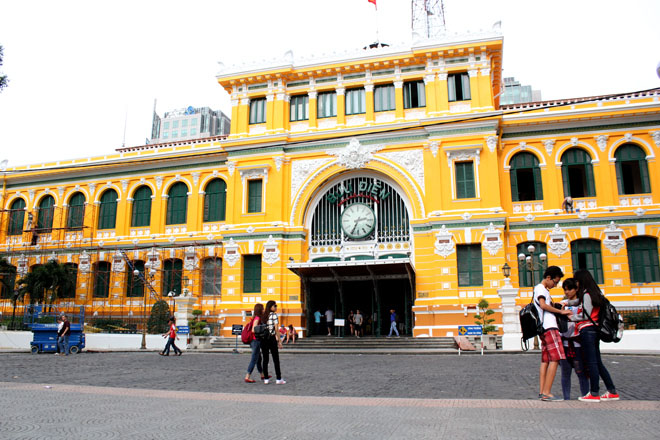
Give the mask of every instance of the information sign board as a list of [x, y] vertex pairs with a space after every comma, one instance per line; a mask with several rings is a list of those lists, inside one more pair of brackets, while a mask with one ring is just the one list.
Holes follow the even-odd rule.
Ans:
[[243, 329], [243, 325], [237, 324], [233, 324], [232, 327], [232, 335], [241, 335]]
[[478, 336], [482, 335], [482, 326], [458, 326], [458, 334], [461, 336]]

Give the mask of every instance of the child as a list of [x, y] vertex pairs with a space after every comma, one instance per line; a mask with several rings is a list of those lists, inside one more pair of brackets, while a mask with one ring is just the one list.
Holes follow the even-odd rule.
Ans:
[[[560, 360], [561, 372], [561, 382], [564, 400], [570, 400], [571, 378], [573, 368], [578, 377], [580, 388], [580, 396], [586, 395], [589, 391], [589, 383], [584, 369], [582, 348], [579, 342], [579, 338], [575, 326], [575, 322], [569, 321], [567, 331], [561, 334], [566, 359]], [[572, 311], [573, 315], [577, 314], [578, 307], [571, 307], [565, 305], [570, 301], [574, 301], [577, 297], [578, 286], [575, 278], [567, 278], [562, 284], [565, 294], [565, 299], [560, 302], [566, 306], [565, 309]]]

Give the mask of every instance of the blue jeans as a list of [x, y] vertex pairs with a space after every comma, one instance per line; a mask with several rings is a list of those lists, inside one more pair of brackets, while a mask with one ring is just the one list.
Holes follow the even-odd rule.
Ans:
[[393, 331], [395, 332], [398, 337], [399, 335], [399, 333], [397, 328], [396, 323], [395, 321], [391, 321], [391, 324], [389, 334], [388, 336], [391, 336]]
[[174, 350], [175, 354], [181, 353], [181, 351], [175, 344], [175, 339], [173, 338], [168, 338], [168, 340], [162, 354], [169, 355], [170, 349], [171, 346]]
[[58, 345], [60, 352], [60, 354], [68, 355], [69, 353], [69, 334], [67, 334], [58, 337]]
[[608, 371], [602, 362], [599, 346], [600, 340], [597, 328], [594, 325], [585, 327], [580, 331], [581, 343], [584, 355], [585, 363], [589, 376], [591, 394], [595, 396], [599, 396], [599, 377], [603, 379], [605, 386], [609, 392], [615, 394], [616, 390], [610, 375]]
[[256, 340], [251, 341], [250, 346], [252, 351], [251, 358], [247, 371], [248, 374], [251, 374], [253, 371], [256, 364], [258, 372], [262, 373], [263, 369], [262, 367], [262, 363], [261, 346], [260, 341], [255, 339]]
[[574, 370], [578, 377], [580, 390], [580, 396], [585, 396], [589, 391], [589, 382], [587, 378], [583, 363], [583, 353], [581, 347], [574, 347], [575, 357], [570, 359], [567, 356], [567, 359], [560, 360], [561, 372], [561, 382], [564, 400], [570, 400], [571, 380], [572, 371]]

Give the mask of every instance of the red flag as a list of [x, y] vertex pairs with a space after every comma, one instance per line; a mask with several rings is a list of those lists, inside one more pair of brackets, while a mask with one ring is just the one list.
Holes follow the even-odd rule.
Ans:
[[374, 4], [374, 5], [376, 8], [377, 10], [377, 0], [368, 0], [368, 2]]

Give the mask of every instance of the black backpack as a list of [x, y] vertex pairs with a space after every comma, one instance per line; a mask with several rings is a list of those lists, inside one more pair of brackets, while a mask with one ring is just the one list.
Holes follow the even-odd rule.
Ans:
[[624, 324], [622, 316], [618, 313], [616, 309], [603, 294], [601, 297], [602, 304], [599, 311], [598, 322], [596, 323], [589, 315], [589, 319], [598, 327], [599, 331], [600, 340], [607, 343], [613, 342], [617, 343], [622, 339]]
[[523, 351], [527, 351], [529, 348], [528, 339], [544, 333], [542, 316], [540, 316], [532, 298], [531, 302], [520, 310], [519, 315], [522, 334], [521, 341], [521, 347]]

